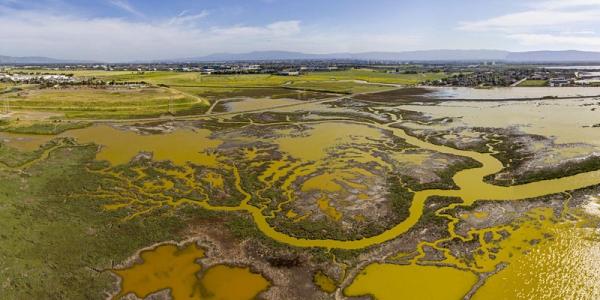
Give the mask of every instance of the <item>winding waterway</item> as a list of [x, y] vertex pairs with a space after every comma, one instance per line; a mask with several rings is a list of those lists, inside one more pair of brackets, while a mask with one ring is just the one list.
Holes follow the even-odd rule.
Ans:
[[[358, 240], [308, 239], [293, 237], [278, 231], [268, 223], [268, 218], [262, 209], [248, 203], [252, 197], [251, 193], [244, 191], [240, 174], [234, 165], [231, 170], [235, 179], [236, 188], [243, 193], [244, 199], [239, 206], [213, 206], [208, 201], [202, 202], [183, 199], [187, 203], [199, 205], [208, 210], [221, 211], [245, 211], [251, 214], [258, 228], [267, 236], [282, 243], [298, 247], [320, 247], [332, 249], [360, 249], [380, 244], [398, 237], [412, 228], [422, 217], [426, 200], [432, 196], [459, 197], [463, 199], [462, 205], [469, 205], [478, 200], [515, 201], [579, 189], [600, 183], [600, 171], [594, 171], [561, 178], [508, 187], [497, 186], [483, 182], [485, 176], [499, 172], [503, 169], [502, 163], [494, 157], [492, 153], [482, 153], [455, 149], [450, 147], [432, 144], [407, 134], [404, 130], [394, 126], [399, 123], [381, 124], [348, 120], [344, 121], [321, 121], [329, 125], [363, 126], [387, 131], [418, 148], [453, 155], [470, 158], [479, 162], [481, 167], [460, 171], [452, 177], [459, 189], [453, 190], [443, 190], [437, 189], [420, 191], [415, 193], [408, 218], [381, 234]], [[416, 265], [406, 266], [379, 264], [368, 265], [345, 291], [349, 295], [373, 294], [380, 299], [393, 299], [400, 294], [409, 297], [424, 297], [423, 290], [439, 288], [446, 285], [444, 299], [452, 299], [464, 295], [475, 282], [474, 273], [449, 267], [425, 267]], [[208, 159], [198, 152], [198, 144], [193, 142], [200, 138], [202, 148], [207, 149], [220, 143], [208, 138], [208, 132], [177, 131], [165, 135], [143, 136], [105, 126], [72, 131], [69, 135], [85, 142], [91, 142], [100, 137], [100, 143], [106, 146], [99, 154], [98, 158], [111, 160], [115, 164], [123, 163], [127, 158], [122, 155], [131, 156], [138, 152], [124, 149], [125, 154], [112, 147], [115, 140], [123, 146], [123, 138], [137, 141], [138, 151], [152, 151], [158, 148], [157, 158], [168, 159], [170, 156], [162, 146], [155, 146], [159, 137], [167, 141], [183, 141], [187, 152], [177, 155], [177, 161], [181, 163], [191, 158], [198, 163], [214, 165], [215, 157]], [[522, 280], [522, 273], [531, 271], [526, 266], [539, 264], [538, 260], [519, 257], [518, 262], [499, 277], [495, 276], [476, 296], [481, 297], [487, 295], [495, 295], [507, 289], [516, 281]], [[388, 278], [409, 282], [417, 274], [429, 279], [429, 284], [413, 286], [415, 288], [389, 289], [377, 284]], [[546, 283], [540, 283], [520, 286], [520, 296], [533, 295], [544, 295]], [[572, 291], [579, 283], [575, 282], [567, 287], [560, 290], [563, 294]], [[490, 261], [483, 271], [490, 272], [495, 268], [495, 261]], [[455, 284], [445, 284], [448, 274], [454, 274]], [[593, 280], [582, 280], [589, 285], [586, 289], [593, 289]], [[583, 244], [581, 240], [576, 239], [564, 243]], [[585, 246], [581, 246], [578, 253], [589, 253]], [[571, 268], [565, 275], [572, 274], [576, 268]], [[456, 237], [454, 229], [450, 228], [451, 236]], [[544, 252], [546, 256], [551, 256], [553, 252]], [[519, 261], [524, 261], [524, 266], [519, 265]], [[561, 251], [565, 255], [569, 256], [569, 252]], [[545, 246], [540, 249], [546, 249], [553, 246]], [[560, 258], [565, 261], [578, 261]], [[186, 138], [180, 139], [185, 132]], [[121, 135], [124, 137], [109, 138]], [[435, 247], [435, 243], [428, 246]]]
[[[242, 180], [235, 165], [231, 167], [236, 187], [244, 198], [239, 206], [215, 206], [206, 201], [202, 202], [182, 199], [183, 202], [195, 204], [212, 211], [245, 211], [251, 214], [259, 230], [276, 241], [297, 247], [319, 247], [331, 249], [361, 249], [380, 244], [395, 239], [410, 230], [422, 217], [426, 200], [432, 196], [460, 197], [463, 201], [462, 205], [469, 205], [478, 200], [513, 201], [560, 193], [592, 186], [600, 183], [600, 170], [588, 172], [561, 178], [508, 187], [496, 186], [482, 181], [486, 176], [500, 172], [503, 168], [503, 164], [490, 153], [482, 153], [457, 149], [427, 142], [406, 133], [403, 129], [396, 127], [400, 122], [380, 124], [370, 122], [346, 120], [335, 124], [340, 125], [364, 126], [389, 132], [417, 148], [457, 156], [470, 158], [480, 163], [481, 167], [463, 170], [457, 173], [452, 177], [458, 189], [452, 190], [431, 189], [415, 192], [408, 217], [388, 230], [377, 235], [357, 240], [309, 239], [297, 238], [278, 231], [270, 225], [262, 209], [249, 203], [253, 196], [242, 188]], [[70, 131], [62, 135], [77, 138], [81, 143], [96, 142], [106, 147], [101, 150], [97, 158], [110, 160], [114, 164], [125, 163], [140, 151], [152, 151], [156, 159], [170, 159], [179, 165], [189, 161], [217, 166], [218, 162], [216, 157], [198, 151], [218, 146], [220, 142], [211, 139], [209, 130], [177, 130], [169, 134], [144, 136], [106, 126], [95, 126], [88, 128]], [[399, 274], [421, 272], [425, 278], [433, 273], [440, 273], [443, 278], [446, 272], [459, 272], [454, 269], [429, 271], [418, 266], [413, 266], [398, 270], [384, 265], [373, 265], [366, 270], [376, 272], [386, 268], [385, 274], [394, 273]], [[507, 284], [496, 278], [487, 288], [493, 291], [503, 289]], [[460, 283], [470, 287], [474, 281], [470, 273], [466, 273], [468, 280]], [[367, 292], [355, 287], [350, 293], [360, 295]], [[553, 255], [552, 247], [542, 248], [547, 256]], [[372, 285], [370, 279], [365, 276], [357, 278]], [[518, 273], [523, 271], [515, 267], [508, 272]], [[532, 266], [536, 264], [521, 257], [524, 262]], [[323, 123], [335, 123], [335, 121], [322, 120]], [[545, 295], [541, 289], [536, 295]], [[462, 287], [456, 294], [464, 292]], [[393, 290], [391, 295], [398, 295]], [[202, 255], [195, 253], [196, 258]], [[172, 145], [178, 144], [179, 148]]]
[[[424, 141], [408, 134], [403, 129], [395, 127], [399, 122], [382, 124], [360, 121], [344, 121], [344, 123], [370, 127], [388, 131], [410, 144], [419, 148], [447, 154], [470, 158], [480, 163], [482, 167], [463, 170], [454, 175], [453, 179], [459, 190], [441, 190], [437, 189], [418, 191], [414, 195], [408, 218], [381, 234], [357, 240], [307, 239], [293, 237], [278, 231], [269, 224], [261, 209], [248, 203], [251, 197], [249, 193], [245, 192], [246, 199], [237, 207], [221, 207], [211, 205], [207, 202], [194, 202], [206, 209], [218, 211], [246, 211], [251, 214], [258, 228], [267, 236], [279, 242], [298, 247], [317, 247], [341, 249], [360, 249], [390, 241], [406, 232], [418, 222], [422, 215], [425, 202], [431, 196], [461, 197], [467, 206], [477, 200], [496, 200], [501, 201], [526, 199], [584, 188], [600, 183], [600, 170], [583, 173], [557, 179], [540, 181], [527, 184], [507, 187], [493, 185], [483, 181], [483, 177], [500, 172], [503, 168], [503, 164], [490, 153], [482, 153], [457, 149]], [[99, 152], [99, 158], [108, 159], [110, 152], [119, 153], [118, 159], [112, 163], [123, 163], [127, 157], [131, 157], [139, 151], [147, 151], [160, 150], [155, 155], [163, 159], [170, 159], [169, 149], [173, 149], [171, 142], [161, 142], [164, 138], [175, 143], [182, 143], [182, 147], [177, 148], [175, 157], [180, 162], [191, 156], [195, 157], [194, 161], [203, 162], [207, 159], [206, 154], [198, 152], [197, 146], [207, 147], [219, 144], [208, 138], [208, 132], [176, 131], [170, 134], [153, 136], [141, 136], [130, 132], [112, 129], [107, 126], [95, 127], [70, 131], [64, 135], [76, 137], [82, 142], [93, 142], [100, 138], [99, 144], [111, 146], [106, 148], [109, 153]], [[242, 191], [239, 174], [235, 173], [238, 190]], [[132, 140], [140, 147], [137, 151], [131, 151]], [[146, 140], [150, 140], [150, 148], [145, 150]], [[198, 136], [202, 139], [200, 143], [193, 142]], [[211, 166], [215, 163], [215, 157], [210, 157]], [[183, 151], [190, 152], [184, 155], [176, 154]], [[115, 145], [119, 148], [113, 149]]]
[[402, 129], [393, 127], [394, 123], [385, 125], [369, 123], [354, 122], [391, 131], [397, 136], [404, 139], [408, 143], [417, 147], [438, 152], [471, 158], [481, 163], [482, 167], [464, 170], [454, 174], [453, 179], [459, 189], [455, 190], [427, 190], [416, 192], [410, 210], [410, 214], [408, 218], [386, 231], [378, 235], [356, 240], [345, 241], [328, 239], [304, 239], [293, 237], [278, 231], [270, 225], [260, 209], [247, 203], [251, 196], [246, 194], [247, 199], [239, 207], [216, 207], [204, 202], [198, 204], [209, 210], [226, 211], [236, 211], [245, 210], [252, 215], [257, 226], [264, 234], [273, 239], [283, 243], [298, 247], [317, 247], [343, 249], [360, 249], [386, 242], [395, 238], [406, 232], [419, 221], [422, 215], [425, 202], [429, 197], [434, 196], [461, 197], [466, 205], [470, 204], [477, 200], [498, 200], [498, 201], [527, 199], [579, 189], [600, 183], [600, 170], [575, 175], [557, 179], [540, 181], [527, 184], [508, 187], [497, 186], [483, 182], [484, 177], [501, 171], [503, 167], [501, 162], [490, 153], [482, 153], [460, 150], [444, 146], [429, 143], [409, 135]]

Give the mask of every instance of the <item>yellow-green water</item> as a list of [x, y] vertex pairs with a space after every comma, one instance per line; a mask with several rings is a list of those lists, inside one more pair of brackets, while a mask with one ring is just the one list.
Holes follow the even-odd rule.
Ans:
[[335, 146], [352, 142], [357, 143], [368, 143], [367, 138], [381, 136], [381, 132], [377, 128], [369, 126], [365, 126], [359, 123], [351, 123], [341, 122], [339, 123], [331, 122], [314, 123], [304, 134], [296, 136], [288, 136], [280, 138], [274, 140], [281, 150], [289, 154], [293, 157], [303, 159], [309, 161], [311, 160], [316, 161], [326, 158], [327, 152]]
[[175, 300], [188, 299], [199, 299], [200, 295], [200, 291], [196, 274], [201, 271], [202, 267], [195, 262], [204, 256], [204, 250], [193, 244], [191, 244], [180, 250], [176, 245], [169, 244], [156, 247], [155, 249], [145, 251], [140, 254], [141, 263], [137, 263], [129, 268], [114, 271], [121, 279], [121, 288], [119, 294], [115, 297], [118, 299], [130, 293], [134, 293], [137, 297], [144, 298], [152, 294], [166, 289], [170, 289], [171, 295]]
[[193, 243], [181, 248], [171, 244], [163, 245], [141, 252], [140, 257], [142, 261], [124, 269], [113, 270], [121, 279], [120, 292], [114, 297], [118, 299], [131, 293], [135, 294], [137, 297], [144, 298], [152, 294], [163, 291], [168, 289], [173, 300], [192, 299], [249, 300], [253, 299], [261, 292], [267, 289], [271, 285], [262, 275], [251, 272], [249, 268], [235, 267], [224, 265], [217, 265], [209, 268], [200, 276], [202, 268], [198, 261], [204, 257], [204, 251]]
[[0, 142], [4, 143], [9, 146], [20, 150], [27, 151], [34, 151], [44, 144], [55, 138], [55, 136], [51, 135], [42, 135], [20, 134], [10, 133], [4, 132], [0, 132]]
[[585, 143], [600, 147], [600, 131], [593, 127], [598, 121], [600, 117], [600, 110], [598, 110], [598, 99], [565, 99], [563, 100], [533, 101], [499, 102], [479, 101], [455, 101], [445, 102], [438, 105], [411, 105], [401, 106], [401, 108], [422, 112], [433, 117], [448, 117], [455, 118], [454, 122], [447, 123], [444, 127], [490, 127], [497, 128], [518, 127], [522, 132], [550, 137], [555, 137], [557, 143]]
[[237, 101], [233, 101], [226, 104], [228, 107], [230, 112], [238, 112], [251, 111], [280, 106], [292, 105], [301, 103], [303, 102], [299, 100], [287, 99], [278, 99], [264, 98], [260, 99], [252, 98], [246, 98]]
[[321, 271], [319, 271], [313, 276], [313, 280], [316, 286], [323, 291], [327, 293], [333, 293], [337, 289], [337, 285], [335, 281]]
[[128, 162], [137, 154], [143, 151], [152, 152], [154, 160], [170, 160], [179, 165], [183, 165], [189, 162], [201, 165], [214, 166], [218, 164], [216, 156], [205, 151], [217, 147], [222, 142], [209, 138], [211, 131], [204, 129], [190, 130], [184, 129], [180, 129], [170, 133], [147, 135], [143, 135], [130, 131], [116, 129], [112, 127], [104, 125], [99, 125], [88, 128], [70, 131], [65, 135], [76, 138], [81, 143], [96, 143], [103, 146], [96, 158], [100, 160], [106, 160], [115, 165], [123, 164]]
[[517, 254], [509, 259], [508, 267], [490, 278], [476, 294], [473, 299], [479, 300], [492, 299], [600, 299], [600, 235], [597, 229], [584, 228], [570, 224], [562, 224], [551, 226], [545, 226], [539, 231], [545, 231], [553, 237], [549, 239], [539, 238], [541, 244], [527, 248], [527, 254]]
[[[453, 176], [453, 180], [460, 189], [456, 190], [426, 190], [415, 193], [409, 217], [390, 229], [378, 235], [357, 240], [343, 241], [326, 239], [320, 240], [311, 240], [292, 237], [277, 231], [268, 224], [266, 218], [260, 209], [244, 202], [239, 207], [214, 207], [205, 202], [198, 204], [210, 210], [247, 211], [252, 215], [259, 229], [268, 236], [278, 241], [298, 247], [318, 247], [348, 249], [359, 249], [382, 243], [395, 238], [410, 229], [421, 217], [425, 200], [431, 196], [461, 197], [467, 205], [479, 199], [490, 200], [518, 200], [553, 194], [585, 187], [600, 183], [600, 171], [582, 173], [572, 176], [509, 187], [496, 186], [483, 182], [483, 177], [499, 172], [504, 166], [490, 154], [459, 150], [426, 142], [407, 134], [403, 130], [386, 125], [374, 124], [366, 124], [358, 122], [324, 122], [316, 134], [277, 140], [285, 152], [307, 160], [318, 160], [324, 157], [326, 151], [335, 145], [350, 139], [367, 142], [365, 137], [369, 135], [379, 135], [381, 130], [387, 130], [409, 143], [422, 149], [471, 158], [481, 163], [482, 167], [460, 171]], [[203, 165], [218, 165], [217, 155], [203, 151], [217, 146], [223, 142], [208, 137], [211, 133], [207, 130], [177, 130], [171, 133], [156, 135], [143, 135], [106, 126], [96, 126], [73, 131], [68, 134], [75, 137], [81, 142], [95, 142], [104, 146], [98, 155], [98, 159], [105, 159], [115, 164], [127, 162], [140, 151], [153, 151], [156, 160], [170, 159], [179, 165], [189, 161]], [[347, 136], [345, 129], [354, 133]], [[331, 129], [331, 136], [325, 133]]]
[[262, 275], [253, 273], [247, 268], [232, 267], [225, 265], [218, 265], [208, 269], [201, 279], [201, 283], [204, 288], [204, 292], [206, 295], [205, 299], [232, 300], [249, 300], [254, 299], [261, 292], [269, 288], [270, 284]]
[[452, 300], [461, 299], [477, 281], [478, 277], [473, 273], [448, 267], [423, 266], [384, 264], [375, 263], [370, 265], [357, 276], [352, 284], [345, 289], [345, 294], [349, 296], [356, 296], [373, 295], [376, 299], [383, 300], [409, 299], [420, 300]]
[[[277, 231], [268, 224], [265, 217], [259, 209], [252, 206], [240, 207], [236, 210], [246, 210], [251, 213], [259, 229], [269, 237], [284, 243], [300, 247], [318, 247], [348, 249], [359, 249], [382, 243], [391, 240], [407, 231], [418, 221], [422, 214], [425, 200], [431, 196], [438, 196], [461, 197], [467, 205], [479, 199], [508, 201], [524, 199], [553, 194], [585, 187], [600, 183], [600, 171], [593, 171], [553, 180], [548, 180], [510, 187], [496, 186], [483, 182], [483, 177], [499, 172], [502, 168], [502, 164], [490, 154], [486, 154], [460, 150], [428, 143], [406, 134], [403, 130], [382, 125], [369, 125], [391, 130], [396, 135], [403, 138], [409, 143], [424, 149], [471, 158], [481, 163], [482, 167], [460, 171], [452, 178], [460, 188], [459, 190], [426, 190], [415, 193], [409, 216], [407, 219], [388, 230], [378, 235], [357, 240], [343, 241], [326, 239], [320, 240], [311, 240], [292, 237]], [[208, 209], [223, 210], [232, 210], [232, 208], [221, 208], [202, 205]]]

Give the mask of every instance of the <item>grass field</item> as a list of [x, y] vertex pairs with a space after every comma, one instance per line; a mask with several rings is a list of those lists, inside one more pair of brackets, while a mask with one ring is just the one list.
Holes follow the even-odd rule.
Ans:
[[382, 83], [408, 85], [414, 85], [424, 81], [441, 79], [447, 77], [448, 75], [444, 73], [430, 73], [408, 74], [391, 74], [383, 72], [368, 70], [370, 69], [353, 69], [353, 70], [334, 72], [328, 72], [310, 73], [305, 76], [300, 76], [304, 80], [310, 80], [314, 81], [325, 80], [360, 80], [372, 83]]
[[[273, 98], [288, 98], [304, 100], [325, 98], [331, 93], [347, 94], [384, 91], [394, 88], [389, 84], [402, 85], [414, 85], [426, 80], [443, 78], [447, 75], [443, 73], [404, 74], [392, 74], [366, 69], [354, 69], [344, 71], [309, 73], [298, 76], [283, 76], [264, 74], [226, 75], [202, 75], [196, 72], [180, 72], [94, 71], [82, 70], [66, 71], [25, 69], [13, 72], [71, 74], [80, 78], [119, 82], [145, 82], [154, 87], [132, 89], [109, 87], [96, 88], [86, 87], [73, 87], [56, 89], [39, 87], [30, 85], [19, 90], [0, 94], [0, 101], [10, 100], [11, 110], [59, 112], [66, 118], [116, 119], [147, 117], [152, 117], [171, 113], [177, 115], [187, 115], [203, 113], [207, 110], [212, 101], [234, 97]], [[2, 84], [0, 90], [11, 85]]]
[[269, 97], [274, 99], [285, 98], [301, 100], [317, 99], [327, 97], [328, 94], [317, 92], [312, 92], [283, 87], [264, 87], [242, 88], [230, 88], [226, 87], [222, 88], [218, 87], [177, 87], [176, 90], [191, 94], [196, 96], [213, 100], [243, 97], [260, 98], [265, 98]]
[[394, 74], [366, 69], [355, 69], [342, 71], [326, 72], [315, 72], [293, 77], [262, 74], [240, 75], [201, 75], [195, 72], [168, 72], [164, 71], [148, 72], [143, 73], [128, 71], [95, 71], [81, 70], [69, 71], [35, 70], [27, 69], [29, 70], [13, 70], [15, 71], [51, 73], [62, 74], [72, 74], [77, 77], [94, 78], [110, 81], [113, 80], [118, 82], [131, 81], [144, 81], [155, 84], [178, 85], [209, 86], [251, 87], [260, 86], [279, 86], [290, 81], [320, 81], [343, 80], [357, 80], [366, 81], [372, 83], [385, 83], [392, 84], [413, 85], [428, 80], [433, 80], [448, 77], [445, 73]]
[[133, 89], [123, 88], [99, 88], [77, 87], [76, 88], [44, 89], [37, 89], [21, 91], [7, 94], [1, 97], [0, 100], [10, 100], [10, 107], [14, 110], [24, 110], [58, 112], [64, 113], [67, 118], [122, 118], [166, 114], [169, 110], [169, 103], [172, 103], [171, 108], [175, 111], [190, 109], [197, 106], [208, 107], [208, 101], [174, 90], [163, 88], [137, 88]]
[[349, 94], [382, 91], [383, 91], [395, 88], [390, 86], [371, 84], [367, 84], [350, 81], [295, 81], [286, 87], [306, 90], [313, 91], [341, 93]]
[[0, 91], [5, 89], [10, 88], [16, 86], [12, 83], [0, 82]]
[[5, 132], [23, 134], [52, 135], [59, 134], [68, 130], [83, 128], [89, 126], [91, 123], [83, 122], [60, 121], [54, 120], [56, 121], [6, 121], [0, 122], [0, 131]]
[[518, 85], [520, 87], [544, 87], [548, 85], [548, 81], [546, 80], [527, 80]]
[[[189, 220], [183, 210], [166, 215], [158, 212], [131, 222], [120, 221], [123, 213], [107, 212], [102, 208], [103, 200], [90, 196], [90, 191], [112, 183], [106, 182], [105, 178], [88, 171], [87, 166], [92, 163], [98, 147], [92, 145], [57, 149], [51, 153], [47, 159], [29, 168], [26, 177], [13, 170], [1, 168], [0, 201], [2, 205], [0, 212], [0, 254], [1, 259], [0, 277], [3, 281], [1, 299], [106, 299], [106, 292], [114, 283], [114, 277], [108, 272], [95, 271], [93, 267], [110, 269], [113, 261], [122, 261], [142, 247], [164, 240], [181, 239], [180, 234], [189, 223], [207, 216], [200, 211], [191, 212]], [[26, 153], [16, 153], [0, 145], [0, 161], [31, 160], [40, 155], [39, 151], [30, 155]]]

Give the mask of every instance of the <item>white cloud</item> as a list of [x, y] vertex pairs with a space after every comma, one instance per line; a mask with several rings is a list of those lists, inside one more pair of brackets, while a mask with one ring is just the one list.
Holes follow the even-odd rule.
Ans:
[[507, 37], [518, 41], [521, 44], [527, 46], [534, 46], [539, 47], [541, 46], [547, 49], [573, 49], [596, 50], [600, 49], [600, 36], [580, 36], [564, 35], [542, 34], [512, 34]]
[[517, 41], [522, 46], [537, 49], [542, 48], [563, 49], [584, 48], [590, 50], [600, 50], [599, 36], [588, 28], [594, 28], [600, 25], [600, 0], [557, 0], [531, 1], [524, 3], [525, 10], [493, 17], [482, 20], [459, 22], [458, 30], [484, 33], [490, 35], [498, 34], [502, 37]]
[[143, 17], [145, 15], [139, 11], [132, 6], [127, 0], [109, 0], [109, 3], [121, 9], [134, 15], [139, 17]]
[[578, 36], [576, 35], [587, 36], [591, 36], [596, 35], [596, 31], [592, 30], [581, 30], [577, 31], [562, 31], [561, 30], [560, 35], [571, 35]]
[[168, 24], [192, 24], [199, 20], [203, 19], [209, 16], [211, 14], [206, 10], [204, 10], [199, 13], [195, 14], [189, 14], [188, 11], [183, 11], [178, 15], [170, 20]]
[[493, 30], [504, 31], [527, 30], [554, 28], [563, 25], [578, 24], [590, 22], [598, 22], [600, 19], [600, 9], [592, 10], [567, 11], [547, 10], [539, 10], [514, 13], [479, 21], [463, 22], [460, 24], [459, 29], [469, 31], [489, 31]]
[[267, 24], [250, 26], [246, 25], [211, 27], [201, 27], [197, 21], [207, 17], [209, 12], [190, 13], [186, 11], [171, 19], [152, 21], [144, 20], [130, 20], [119, 18], [92, 18], [30, 10], [26, 11], [0, 7], [0, 55], [22, 56], [39, 55], [59, 58], [82, 59], [96, 59], [106, 61], [117, 61], [189, 57], [200, 56], [217, 52], [239, 52], [269, 50], [303, 51], [315, 53], [373, 51], [381, 50], [394, 51], [417, 48], [421, 40], [413, 36], [407, 36], [402, 33], [384, 34], [351, 33], [333, 29], [325, 30], [311, 26], [305, 27], [299, 20], [284, 20]]
[[301, 32], [300, 25], [300, 21], [283, 21], [270, 24], [264, 27], [248, 26], [236, 26], [223, 28], [217, 27], [212, 28], [211, 31], [217, 34], [225, 36], [242, 36], [246, 35], [261, 36], [287, 36], [295, 34]]
[[547, 1], [536, 1], [530, 4], [532, 8], [541, 9], [559, 9], [579, 7], [600, 7], [600, 1], [596, 0], [549, 0]]

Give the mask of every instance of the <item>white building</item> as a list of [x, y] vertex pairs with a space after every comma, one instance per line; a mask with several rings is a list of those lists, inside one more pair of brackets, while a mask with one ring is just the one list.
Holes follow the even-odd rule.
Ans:
[[279, 75], [288, 76], [299, 76], [300, 74], [300, 72], [298, 71], [283, 71], [279, 72]]
[[576, 72], [576, 78], [575, 83], [581, 85], [585, 85], [600, 84], [600, 72]]
[[561, 87], [570, 84], [570, 80], [563, 78], [551, 78], [549, 81], [550, 86], [553, 87]]

